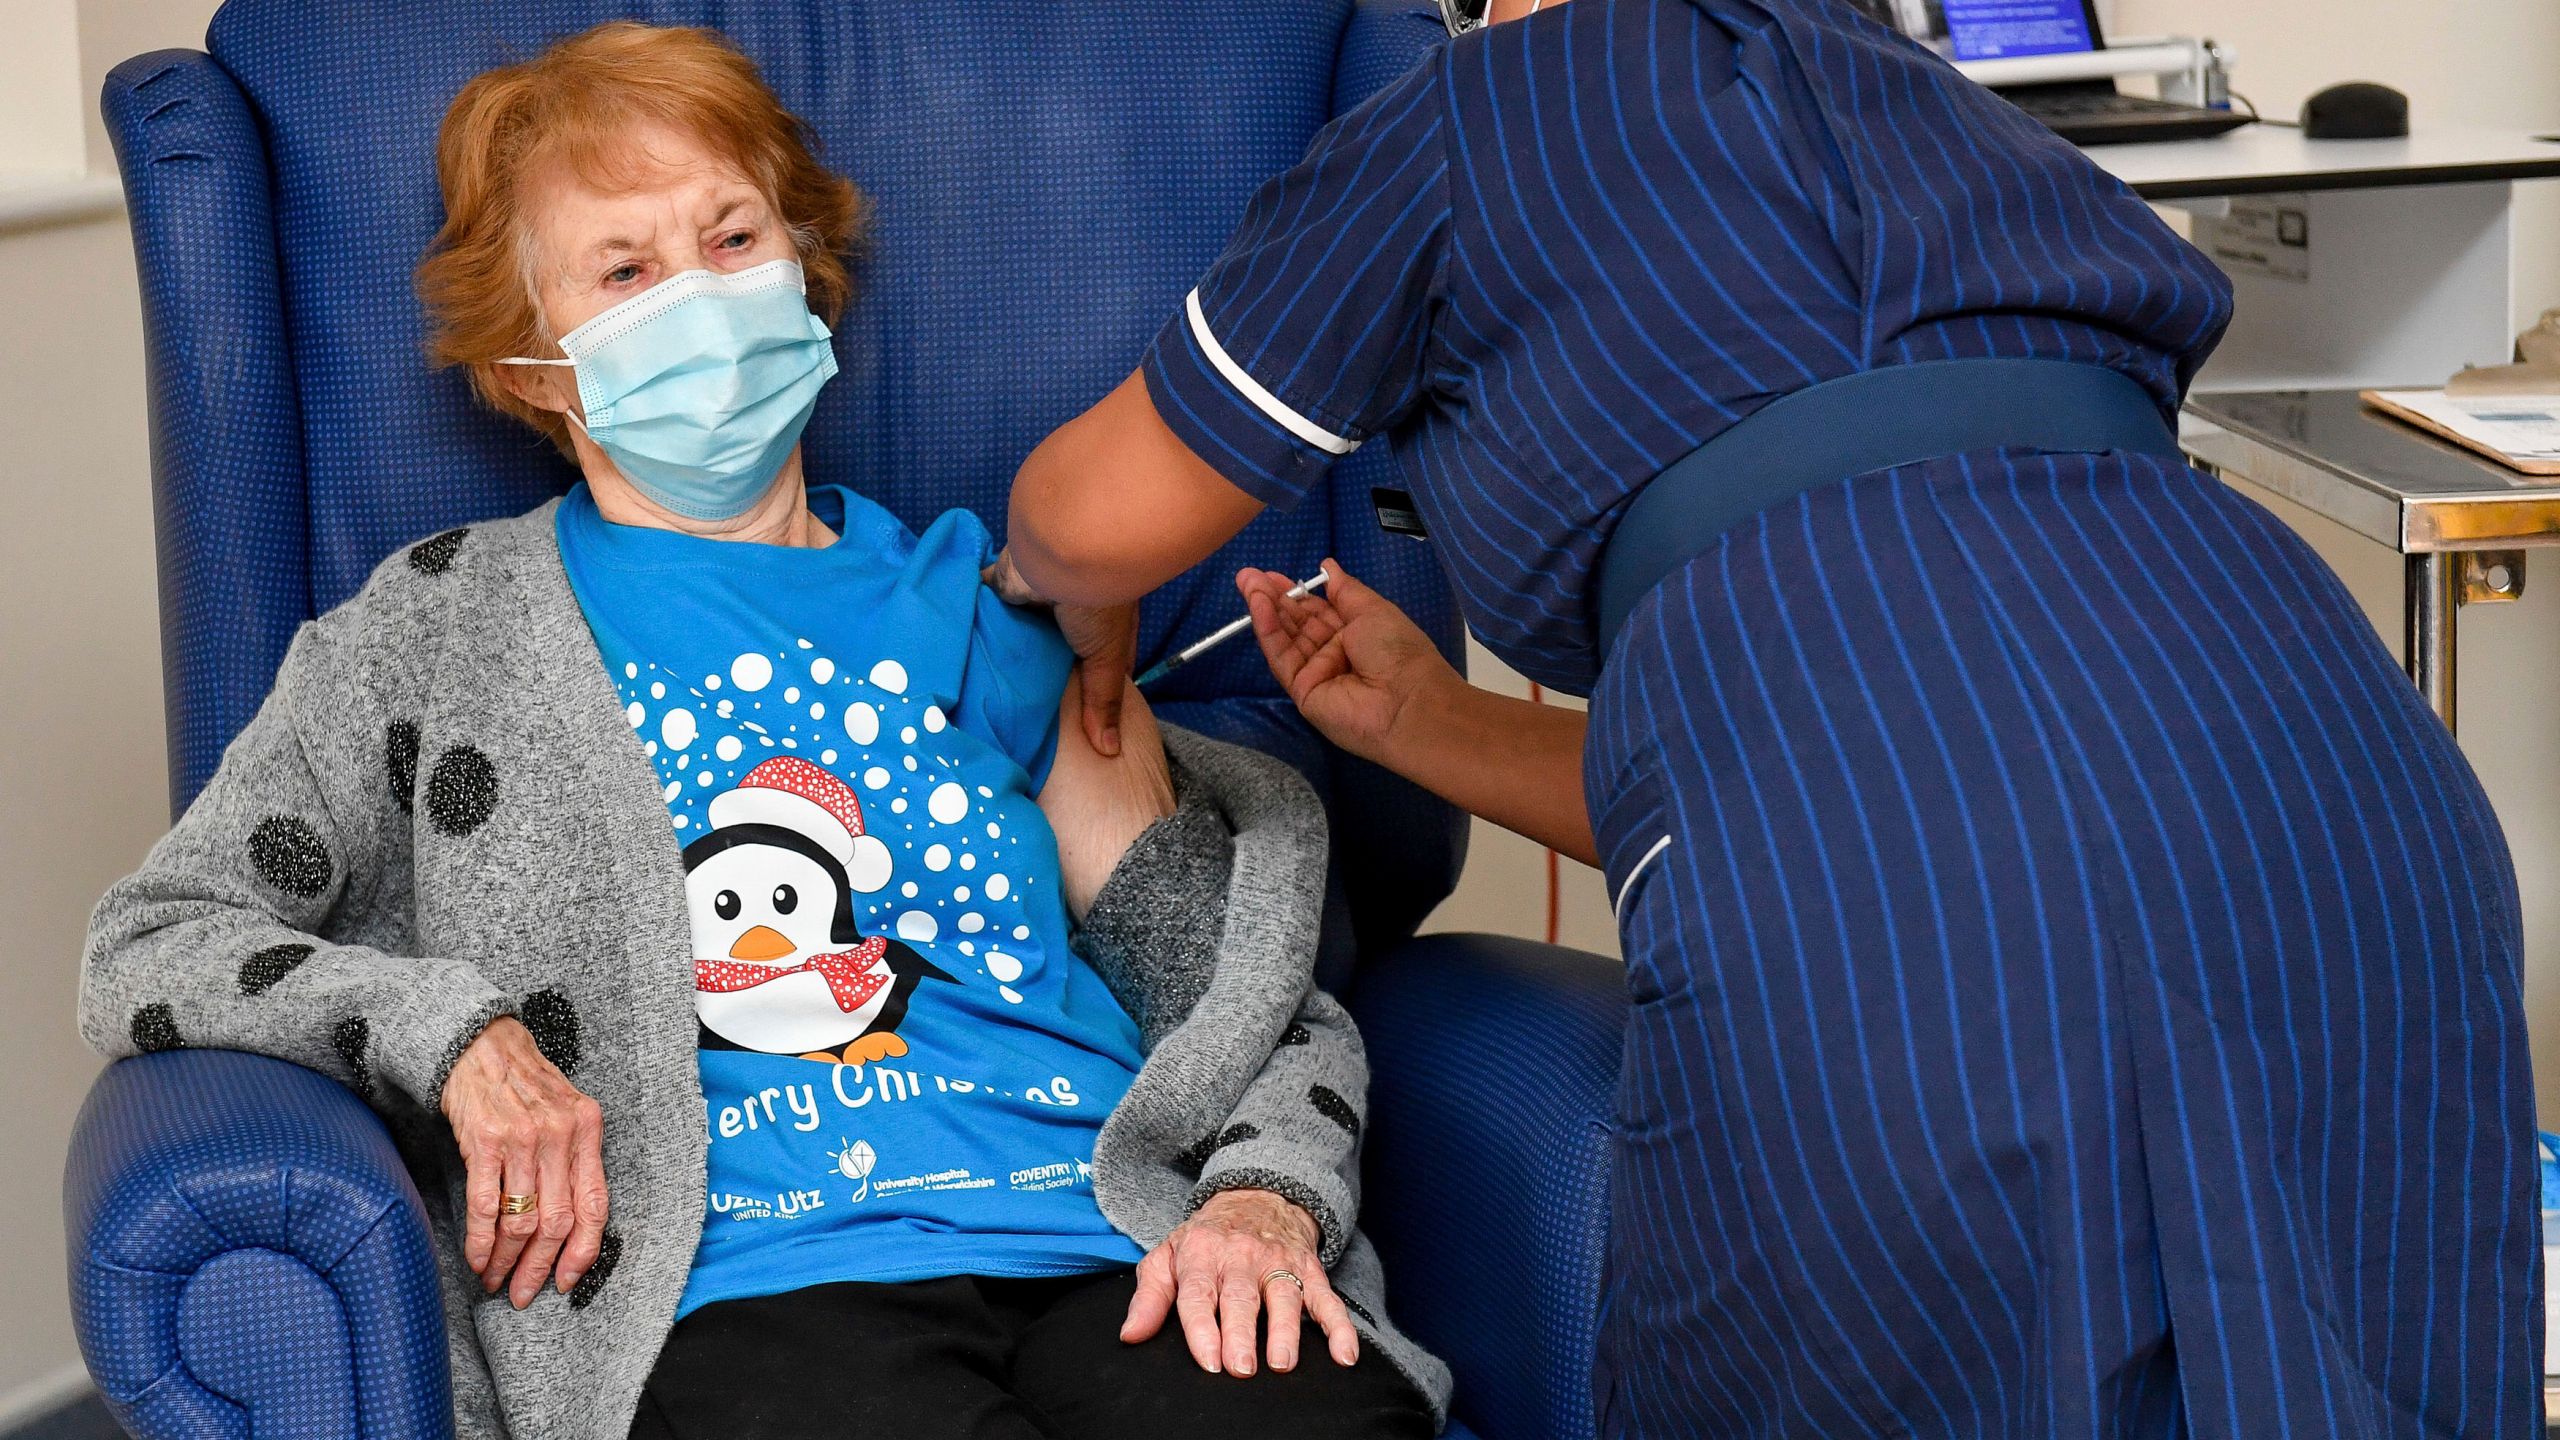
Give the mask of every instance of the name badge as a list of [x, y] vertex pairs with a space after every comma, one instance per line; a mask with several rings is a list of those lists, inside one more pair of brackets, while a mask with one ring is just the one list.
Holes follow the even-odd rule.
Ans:
[[1373, 486], [1371, 495], [1378, 522], [1383, 531], [1427, 541], [1429, 533], [1409, 493], [1400, 489]]

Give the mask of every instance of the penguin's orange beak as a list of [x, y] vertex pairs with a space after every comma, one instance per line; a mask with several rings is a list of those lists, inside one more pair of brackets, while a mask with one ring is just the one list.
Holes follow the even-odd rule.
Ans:
[[776, 929], [760, 924], [743, 933], [733, 944], [729, 953], [730, 958], [749, 961], [767, 961], [791, 954], [796, 947]]

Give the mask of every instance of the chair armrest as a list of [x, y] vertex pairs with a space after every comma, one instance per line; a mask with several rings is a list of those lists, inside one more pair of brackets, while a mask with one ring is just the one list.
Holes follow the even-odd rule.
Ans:
[[1456, 1411], [1488, 1440], [1584, 1440], [1596, 1432], [1591, 1383], [1608, 1221], [1608, 1176], [1617, 1070], [1627, 1011], [1621, 964], [1600, 956], [1503, 937], [1437, 934], [1365, 960], [1351, 1004], [1373, 1064], [1362, 1224], [1382, 1254], [1398, 1324], [1452, 1365]]
[[317, 1073], [274, 1059], [234, 1052], [177, 1050], [126, 1060], [109, 1068], [90, 1093], [75, 1127], [65, 1181], [65, 1215], [72, 1312], [84, 1358], [114, 1418], [141, 1438], [349, 1433], [373, 1440], [450, 1436], [453, 1423], [442, 1304], [424, 1209], [383, 1125], [350, 1091]]
[[285, 329], [266, 145], [247, 99], [228, 73], [202, 52], [166, 49], [129, 59], [108, 73], [100, 102], [126, 193], [140, 283], [148, 378], [173, 815], [182, 809], [213, 771], [225, 746], [263, 701], [295, 628], [310, 616], [309, 547], [301, 418]]

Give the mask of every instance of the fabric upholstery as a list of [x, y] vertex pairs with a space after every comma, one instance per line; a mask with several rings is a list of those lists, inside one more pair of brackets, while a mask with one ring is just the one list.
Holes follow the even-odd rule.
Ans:
[[232, 1052], [175, 1050], [114, 1065], [93, 1090], [78, 1121], [64, 1187], [72, 1308], [82, 1352], [111, 1413], [137, 1435], [207, 1437], [362, 1435], [368, 1440], [443, 1436], [451, 1429], [442, 1313], [423, 1209], [384, 1127], [349, 1089], [284, 1061]]
[[1449, 1363], [1457, 1384], [1453, 1411], [1489, 1440], [1584, 1440], [1596, 1433], [1591, 1379], [1608, 1223], [1608, 1170], [1620, 1045], [1627, 1014], [1622, 965], [1604, 957], [1506, 937], [1434, 934], [1366, 962], [1350, 1004], [1373, 1056], [1365, 1222], [1392, 1279], [1389, 1299], [1406, 1331]]

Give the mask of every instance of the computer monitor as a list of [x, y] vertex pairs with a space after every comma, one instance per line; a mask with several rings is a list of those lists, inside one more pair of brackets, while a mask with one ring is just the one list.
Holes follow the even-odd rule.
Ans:
[[2103, 42], [2090, 0], [1942, 0], [1945, 23], [1954, 59], [1965, 60], [2088, 52], [2102, 47]]
[[1966, 60], [2064, 53], [2084, 53], [2106, 47], [2092, 0], [1852, 0], [1861, 10], [1955, 60]]

